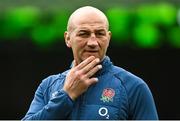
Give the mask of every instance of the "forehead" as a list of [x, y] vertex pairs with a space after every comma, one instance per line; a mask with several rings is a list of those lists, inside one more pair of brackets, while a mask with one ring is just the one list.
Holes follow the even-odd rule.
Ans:
[[78, 14], [75, 15], [72, 20], [71, 25], [71, 27], [72, 25], [74, 29], [103, 29], [107, 28], [108, 24], [107, 26], [107, 20], [105, 16], [99, 13], [95, 12], [84, 12], [86, 11], [82, 12]]
[[108, 29], [105, 27], [105, 26], [98, 23], [96, 24], [85, 24], [77, 25], [74, 29], [74, 31], [79, 31], [83, 30], [92, 31], [104, 30], [104, 31]]

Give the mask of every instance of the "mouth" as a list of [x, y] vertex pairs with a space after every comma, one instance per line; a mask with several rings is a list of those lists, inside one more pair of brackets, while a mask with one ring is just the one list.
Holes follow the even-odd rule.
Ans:
[[91, 53], [95, 53], [99, 51], [85, 51]]
[[97, 56], [99, 52], [100, 51], [95, 50], [85, 50], [84, 53], [85, 55], [92, 56], [90, 55]]
[[93, 53], [97, 53], [99, 51], [97, 50], [85, 50], [85, 52]]
[[84, 50], [82, 56], [82, 58], [86, 58], [90, 56], [95, 56], [93, 57], [99, 58], [99, 51], [95, 50]]

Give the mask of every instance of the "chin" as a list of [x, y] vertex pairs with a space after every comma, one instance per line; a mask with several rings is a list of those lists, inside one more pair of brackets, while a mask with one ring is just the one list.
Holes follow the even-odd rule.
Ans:
[[83, 61], [87, 59], [88, 57], [93, 56], [96, 58], [102, 59], [99, 55], [95, 54], [87, 54], [82, 56], [81, 57], [82, 62]]

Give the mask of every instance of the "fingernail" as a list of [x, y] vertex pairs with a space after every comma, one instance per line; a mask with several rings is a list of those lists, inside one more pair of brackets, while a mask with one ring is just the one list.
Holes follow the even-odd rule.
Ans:
[[97, 63], [101, 61], [100, 60], [98, 57], [96, 60]]
[[98, 81], [98, 78], [95, 78], [95, 81]]
[[102, 65], [98, 65], [98, 68], [101, 69], [102, 67]]

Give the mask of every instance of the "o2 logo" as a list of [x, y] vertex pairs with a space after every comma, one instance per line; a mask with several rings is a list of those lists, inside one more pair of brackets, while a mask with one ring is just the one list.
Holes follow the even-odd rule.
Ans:
[[107, 119], [109, 119], [108, 109], [104, 107], [101, 107], [98, 112], [100, 116], [105, 117]]

